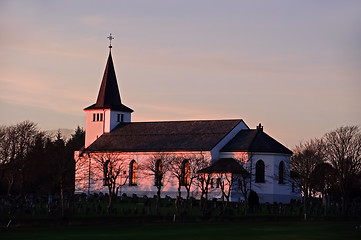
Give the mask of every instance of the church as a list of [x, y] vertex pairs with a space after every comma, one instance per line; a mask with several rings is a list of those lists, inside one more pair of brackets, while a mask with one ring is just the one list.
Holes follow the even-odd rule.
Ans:
[[[86, 116], [85, 139], [85, 147], [74, 153], [76, 165], [75, 178], [75, 193], [107, 193], [111, 178], [113, 178], [118, 195], [122, 194], [153, 197], [158, 191], [162, 197], [167, 196], [174, 198], [180, 195], [200, 199], [206, 193], [208, 199], [221, 199], [227, 193], [230, 201], [241, 201], [245, 199], [251, 190], [257, 193], [260, 202], [274, 202], [289, 203], [291, 199], [296, 198], [289, 180], [291, 151], [266, 133], [260, 123], [255, 129], [250, 128], [242, 119], [230, 119], [208, 120], [139, 122], [131, 122], [133, 109], [123, 104], [120, 94], [113, 62], [110, 43], [108, 58], [96, 102], [84, 109]], [[243, 181], [232, 178], [241, 172], [245, 173]], [[229, 191], [224, 191], [225, 184]], [[208, 181], [204, 182], [206, 174]], [[232, 176], [227, 178], [221, 176]]]

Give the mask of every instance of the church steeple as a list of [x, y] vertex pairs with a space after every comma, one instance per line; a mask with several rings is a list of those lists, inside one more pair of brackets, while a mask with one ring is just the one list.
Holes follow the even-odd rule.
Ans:
[[99, 91], [96, 103], [84, 109], [86, 113], [85, 145], [86, 148], [92, 143], [100, 136], [104, 133], [108, 133], [114, 129], [119, 123], [124, 122], [131, 123], [131, 114], [133, 110], [126, 106], [122, 104], [119, 90], [112, 57], [111, 50], [111, 42], [114, 38], [110, 34], [109, 38], [110, 42], [109, 49], [109, 54]]
[[118, 86], [112, 58], [111, 49], [112, 45], [109, 46], [110, 50], [106, 66], [101, 84], [98, 95], [96, 103], [84, 109], [84, 110], [97, 109], [108, 109], [120, 111], [125, 112], [133, 112], [133, 110], [126, 106], [121, 103], [121, 99]]

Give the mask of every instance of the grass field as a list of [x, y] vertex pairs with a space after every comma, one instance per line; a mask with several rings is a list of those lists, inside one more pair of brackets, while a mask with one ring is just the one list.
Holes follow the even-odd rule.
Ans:
[[214, 239], [220, 240], [235, 239], [240, 239], [245, 240], [252, 239], [256, 239], [260, 240], [265, 239], [269, 240], [274, 239], [280, 240], [285, 239], [289, 240], [308, 239], [306, 240], [319, 239], [337, 240], [344, 239], [361, 239], [361, 230], [355, 230], [355, 225], [361, 223], [349, 222], [245, 222], [198, 223], [157, 223], [111, 224], [107, 225], [103, 223], [100, 225], [94, 224], [90, 225], [68, 226], [40, 227], [28, 228], [30, 227], [15, 227], [7, 229], [0, 229], [0, 240], [11, 239], [50, 239], [54, 240], [59, 239], [75, 239], [80, 240], [105, 239], [109, 240], [114, 239], [130, 240], [167, 239], [171, 240], [182, 239], [190, 240], [195, 239], [200, 240], [205, 239], [209, 240]]

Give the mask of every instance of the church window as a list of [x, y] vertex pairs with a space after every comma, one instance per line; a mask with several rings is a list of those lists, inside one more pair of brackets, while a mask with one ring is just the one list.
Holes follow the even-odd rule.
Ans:
[[212, 178], [210, 182], [211, 189], [212, 187], [213, 189], [215, 184], [214, 183], [214, 178]]
[[134, 159], [130, 163], [129, 178], [130, 180], [129, 185], [132, 186], [136, 186], [137, 184], [137, 164]]
[[98, 121], [96, 122], [103, 121], [103, 113], [94, 113], [93, 116], [93, 122]]
[[182, 164], [181, 175], [181, 185], [184, 186], [188, 186], [190, 182], [190, 164], [188, 160], [184, 160]]
[[163, 185], [163, 173], [164, 175], [163, 168], [163, 164], [161, 160], [160, 159], [158, 160], [157, 161], [155, 165], [155, 186], [159, 186]]
[[117, 114], [117, 122], [124, 122], [124, 114]]
[[278, 176], [279, 184], [284, 184], [284, 163], [282, 160], [279, 164], [279, 172]]
[[103, 185], [105, 186], [109, 186], [111, 182], [110, 183], [111, 179], [111, 172], [109, 170], [109, 160], [107, 161], [105, 161], [103, 165]]
[[220, 188], [221, 182], [221, 178], [217, 178], [216, 183], [216, 188]]
[[257, 161], [256, 166], [256, 177], [255, 182], [258, 183], [264, 183], [265, 181], [265, 165], [263, 161], [262, 160], [258, 160], [260, 161]]

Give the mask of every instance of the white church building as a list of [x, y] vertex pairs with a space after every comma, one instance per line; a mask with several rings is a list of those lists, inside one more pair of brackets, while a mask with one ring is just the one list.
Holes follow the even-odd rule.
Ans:
[[[104, 166], [99, 164], [99, 159], [105, 156], [120, 159], [117, 166], [120, 170], [117, 180], [121, 194], [125, 193], [129, 195], [136, 194], [140, 197], [145, 195], [153, 197], [157, 192], [156, 180], [149, 167], [150, 160], [161, 156], [180, 157], [184, 159], [183, 170], [183, 181], [181, 185], [177, 182], [176, 174], [169, 171], [163, 174], [161, 196], [177, 197], [179, 185], [183, 198], [187, 193], [185, 186], [190, 183], [190, 162], [186, 159], [201, 158], [206, 161], [209, 170], [218, 163], [225, 163], [231, 159], [245, 169], [249, 174], [248, 190], [254, 191], [258, 194], [260, 202], [278, 202], [287, 203], [296, 196], [288, 179], [290, 168], [290, 159], [292, 152], [280, 143], [265, 133], [261, 125], [253, 129], [249, 128], [242, 119], [203, 120], [179, 121], [131, 122], [133, 110], [122, 103], [114, 67], [110, 46], [109, 54], [99, 92], [95, 103], [84, 109], [86, 115], [85, 142], [84, 148], [75, 152], [76, 170], [75, 193], [83, 193], [108, 192], [107, 179], [107, 170]], [[221, 198], [222, 194], [217, 181], [217, 174], [213, 174], [209, 186], [208, 198]], [[190, 188], [190, 196], [200, 199], [201, 191], [195, 177]], [[230, 201], [239, 201], [244, 198], [236, 185], [232, 190], [230, 196]], [[165, 171], [165, 165], [154, 166], [156, 171]], [[147, 164], [149, 169], [142, 167]]]

